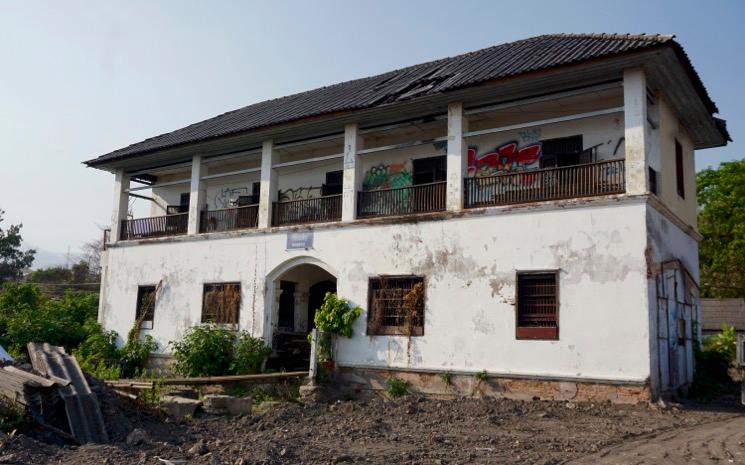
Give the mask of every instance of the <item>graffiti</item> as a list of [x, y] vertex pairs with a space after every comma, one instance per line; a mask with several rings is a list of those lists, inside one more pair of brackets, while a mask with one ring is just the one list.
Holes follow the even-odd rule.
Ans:
[[521, 171], [525, 171], [538, 168], [538, 164], [541, 154], [541, 143], [539, 142], [520, 147], [517, 141], [512, 141], [503, 144], [493, 151], [482, 155], [478, 155], [478, 150], [475, 146], [468, 149], [468, 177], [478, 177], [489, 176], [502, 173]]
[[363, 190], [368, 191], [412, 186], [413, 182], [412, 174], [407, 162], [387, 164], [382, 163], [372, 167], [365, 173], [363, 180]]
[[306, 187], [291, 188], [283, 190], [279, 190], [279, 201], [283, 201], [298, 200], [314, 198], [322, 196], [322, 187], [317, 187], [312, 186]]
[[219, 209], [232, 207], [236, 204], [238, 196], [246, 195], [250, 195], [249, 189], [246, 187], [224, 187], [216, 192], [213, 203], [215, 208]]
[[533, 128], [529, 129], [518, 131], [518, 135], [519, 135], [523, 142], [536, 142], [540, 141], [541, 136], [542, 132], [541, 128]]

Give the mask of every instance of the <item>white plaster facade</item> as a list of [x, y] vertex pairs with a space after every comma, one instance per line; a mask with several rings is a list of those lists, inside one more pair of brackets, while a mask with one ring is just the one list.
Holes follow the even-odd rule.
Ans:
[[[153, 190], [152, 216], [162, 215], [166, 205], [178, 204], [182, 194], [190, 194], [189, 234], [158, 239], [114, 241], [102, 257], [103, 275], [99, 318], [105, 328], [126, 335], [134, 323], [138, 285], [159, 285], [153, 328], [145, 331], [155, 337], [163, 354], [188, 328], [201, 322], [203, 285], [233, 281], [241, 284], [240, 328], [271, 343], [276, 334], [280, 279], [296, 282], [294, 323], [299, 332], [307, 330], [308, 288], [321, 280], [335, 279], [338, 294], [364, 309], [352, 338], [339, 340], [336, 356], [338, 366], [472, 374], [483, 371], [499, 376], [646, 386], [653, 396], [689, 384], [693, 375], [693, 349], [698, 333], [698, 236], [695, 223], [694, 144], [661, 91], [651, 93], [644, 69], [628, 68], [619, 83], [552, 99], [543, 97], [482, 112], [469, 112], [461, 102], [451, 102], [441, 116], [391, 131], [362, 130], [355, 122], [342, 125], [338, 137], [303, 144], [278, 144], [269, 138], [247, 155], [216, 163], [196, 152], [192, 163], [163, 169]], [[483, 174], [469, 163], [469, 148], [477, 158], [510, 142], [523, 146], [580, 134], [584, 150], [591, 150], [593, 161], [625, 160], [625, 192], [599, 196], [465, 209], [463, 178]], [[355, 200], [373, 170], [410, 169], [413, 159], [447, 156], [447, 205], [439, 213], [367, 220], [357, 219]], [[369, 279], [381, 275], [423, 275], [426, 295], [423, 336], [367, 335]], [[558, 270], [558, 340], [523, 340], [516, 337], [516, 273], [543, 270]], [[343, 200], [339, 221], [311, 225], [270, 227], [272, 203], [288, 191], [295, 198], [320, 198], [326, 172], [343, 170]], [[253, 183], [261, 183], [257, 229], [199, 234], [196, 216], [202, 211], [233, 207], [238, 195], [250, 195]], [[112, 237], [117, 238], [120, 220], [125, 219], [129, 179], [121, 169], [116, 176]], [[686, 198], [677, 198], [670, 147], [678, 139], [684, 147]], [[288, 235], [299, 232], [312, 235], [312, 247], [306, 250], [287, 250]], [[657, 194], [650, 192], [649, 167], [659, 172]]]

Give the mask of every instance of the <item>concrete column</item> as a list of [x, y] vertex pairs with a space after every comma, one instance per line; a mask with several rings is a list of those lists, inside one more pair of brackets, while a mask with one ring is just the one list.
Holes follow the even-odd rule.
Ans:
[[362, 184], [362, 164], [357, 153], [358, 150], [362, 148], [362, 138], [359, 136], [357, 124], [348, 124], [345, 126], [344, 139], [343, 194], [342, 201], [342, 222], [349, 222], [354, 221], [356, 217], [357, 193], [361, 188]]
[[625, 178], [627, 194], [634, 195], [646, 194], [647, 190], [646, 145], [647, 105], [647, 90], [645, 73], [642, 68], [624, 69], [623, 80], [625, 136]]
[[190, 235], [199, 234], [200, 215], [202, 210], [206, 209], [207, 198], [206, 191], [206, 182], [201, 181], [201, 177], [206, 175], [207, 168], [202, 163], [202, 159], [201, 155], [194, 155], [192, 162], [191, 177], [190, 200], [189, 208], [188, 229], [187, 233]]
[[128, 213], [129, 195], [126, 191], [130, 186], [130, 179], [122, 169], [116, 171], [115, 176], [115, 183], [113, 201], [112, 223], [111, 226], [110, 243], [115, 243], [120, 240], [121, 232], [121, 224], [123, 220], [127, 219]]
[[463, 209], [464, 199], [464, 179], [467, 174], [468, 165], [467, 152], [467, 144], [462, 135], [468, 131], [467, 124], [463, 111], [463, 106], [461, 102], [455, 102], [448, 105], [447, 146], [447, 174], [446, 207], [448, 211], [457, 211]]
[[278, 155], [274, 149], [273, 142], [270, 140], [263, 142], [262, 149], [261, 176], [258, 228], [267, 228], [271, 227], [272, 211], [273, 202], [277, 201], [278, 189], [278, 176], [277, 172], [273, 167], [278, 161]]

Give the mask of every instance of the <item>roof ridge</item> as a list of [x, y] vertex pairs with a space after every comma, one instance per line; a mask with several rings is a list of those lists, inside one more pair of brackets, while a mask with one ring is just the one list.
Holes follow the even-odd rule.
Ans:
[[629, 33], [549, 33], [537, 37], [573, 38], [588, 38], [599, 39], [622, 40], [640, 40], [652, 42], [665, 42], [676, 39], [674, 34], [665, 34]]

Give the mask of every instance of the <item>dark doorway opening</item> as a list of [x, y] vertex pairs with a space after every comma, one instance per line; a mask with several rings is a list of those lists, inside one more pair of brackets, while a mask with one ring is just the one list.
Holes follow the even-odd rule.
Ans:
[[329, 292], [336, 293], [336, 283], [329, 280], [324, 280], [313, 285], [309, 288], [308, 303], [308, 332], [315, 328], [314, 318], [316, 311], [323, 303], [326, 293]]
[[295, 291], [296, 283], [288, 281], [280, 281], [281, 294], [279, 300], [278, 325], [279, 329], [287, 331], [294, 331], [295, 299]]
[[435, 157], [422, 158], [413, 160], [413, 184], [415, 185], [426, 184], [436, 182], [446, 181], [447, 177], [447, 156], [437, 156]]

